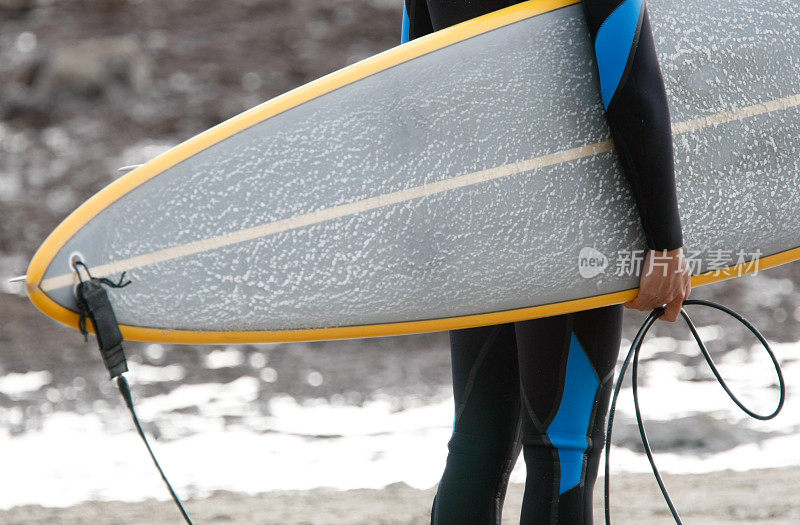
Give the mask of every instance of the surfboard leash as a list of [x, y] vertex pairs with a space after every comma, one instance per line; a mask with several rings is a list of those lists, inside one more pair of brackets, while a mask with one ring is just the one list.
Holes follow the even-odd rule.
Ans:
[[[92, 277], [86, 265], [78, 260], [74, 265], [79, 281], [76, 291], [77, 301], [80, 313], [79, 328], [86, 341], [88, 341], [87, 319], [91, 320], [100, 352], [111, 379], [115, 379], [119, 390], [131, 414], [135, 428], [143, 441], [152, 460], [179, 511], [187, 524], [194, 525], [156, 458], [135, 412], [131, 390], [123, 373], [128, 371], [127, 363], [122, 344], [123, 338], [110, 301], [104, 287], [122, 288], [130, 284], [131, 280], [125, 281], [124, 271], [117, 283], [108, 279]], [[81, 273], [81, 268], [86, 272], [86, 279]]]
[[[642, 443], [658, 485], [677, 525], [683, 524], [655, 463], [641, 414], [638, 395], [638, 373], [640, 352], [643, 340], [654, 323], [665, 312], [665, 307], [661, 306], [650, 313], [639, 329], [624, 360], [614, 389], [606, 428], [604, 498], [605, 504], [605, 523], [611, 525], [610, 506], [610, 456], [612, 431], [617, 399], [629, 364], [631, 364], [631, 376], [634, 405], [637, 423]], [[770, 414], [758, 414], [744, 405], [733, 393], [719, 372], [713, 359], [698, 333], [694, 324], [686, 311], [682, 308], [680, 313], [688, 326], [704, 358], [718, 382], [732, 401], [744, 412], [752, 418], [764, 421], [776, 417], [783, 407], [785, 400], [785, 383], [779, 363], [768, 343], [759, 330], [740, 314], [720, 304], [708, 300], [692, 299], [683, 302], [683, 306], [692, 305], [702, 305], [722, 311], [740, 322], [754, 334], [769, 355], [777, 375], [779, 387], [779, 400], [776, 408]]]

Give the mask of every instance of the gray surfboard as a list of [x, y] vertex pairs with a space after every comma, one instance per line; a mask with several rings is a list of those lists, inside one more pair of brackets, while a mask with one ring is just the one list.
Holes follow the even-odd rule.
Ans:
[[[564, 0], [560, 8], [543, 11], [531, 1], [398, 47], [275, 99], [202, 134], [129, 173], [82, 206], [51, 235], [32, 261], [27, 278], [28, 293], [37, 307], [62, 322], [76, 326], [73, 260], [83, 260], [94, 275], [115, 278], [124, 270], [132, 285], [108, 291], [126, 338], [181, 342], [272, 341], [396, 334], [509, 321], [617, 303], [633, 296], [639, 280], [628, 264], [645, 245], [639, 217], [610, 141], [589, 37], [580, 4]], [[794, 0], [764, 0], [755, 4], [725, 0], [657, 0], [648, 4], [673, 121], [677, 185], [687, 254], [694, 257], [695, 286], [726, 277], [800, 258], [800, 5]]]

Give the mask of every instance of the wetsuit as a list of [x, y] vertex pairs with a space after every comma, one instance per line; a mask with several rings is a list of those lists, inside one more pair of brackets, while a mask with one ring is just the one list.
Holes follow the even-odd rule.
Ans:
[[[622, 305], [615, 306], [534, 320], [451, 332], [451, 355], [456, 413], [447, 462], [432, 508], [431, 523], [462, 525], [500, 523], [502, 505], [510, 472], [521, 449], [527, 469], [521, 524], [592, 524], [592, 491], [604, 442], [603, 429], [621, 334]], [[673, 156], [669, 112], [646, 9], [642, 0], [584, 0], [583, 5], [598, 64], [601, 92], [617, 153], [638, 207], [649, 249], [669, 250], [683, 246], [673, 171]], [[519, 2], [511, 0], [407, 0], [404, 6], [403, 41], [412, 39]]]

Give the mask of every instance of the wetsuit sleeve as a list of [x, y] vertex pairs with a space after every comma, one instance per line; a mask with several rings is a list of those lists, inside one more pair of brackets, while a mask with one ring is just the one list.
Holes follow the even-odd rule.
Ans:
[[415, 39], [433, 32], [433, 28], [431, 22], [426, 0], [405, 0], [403, 7], [403, 17], [401, 37], [401, 43], [405, 43], [411, 40]]
[[666, 93], [658, 62], [650, 24], [644, 0], [584, 0], [583, 5], [595, 52], [600, 80], [601, 93], [612, 135], [624, 173], [630, 184], [639, 211], [649, 249], [669, 250], [681, 247], [683, 243], [677, 200], [674, 172], [672, 134]]

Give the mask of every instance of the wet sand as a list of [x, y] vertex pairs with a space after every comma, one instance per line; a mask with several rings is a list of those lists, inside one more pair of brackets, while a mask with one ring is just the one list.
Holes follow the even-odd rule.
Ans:
[[[418, 490], [398, 482], [381, 490], [364, 489], [345, 491], [318, 489], [308, 491], [274, 492], [254, 495], [220, 492], [207, 498], [187, 501], [186, 508], [196, 523], [312, 525], [399, 524], [427, 524], [434, 489]], [[800, 522], [800, 499], [796, 496], [800, 481], [800, 468], [786, 468], [739, 472], [727, 471], [696, 475], [665, 476], [665, 480], [683, 520], [688, 524], [716, 525], [734, 523], [754, 523], [776, 525], [794, 525]], [[95, 524], [180, 524], [180, 517], [172, 502], [148, 500], [140, 503], [106, 502], [87, 502], [67, 508], [47, 508], [36, 506], [23, 506], [0, 512], [0, 522], [10, 525], [44, 523]], [[612, 518], [614, 524], [668, 524], [673, 522], [653, 477], [648, 474], [624, 474], [612, 477]], [[517, 523], [524, 486], [517, 484], [510, 487], [507, 495], [503, 524]], [[595, 523], [603, 523], [602, 477], [595, 490]]]

